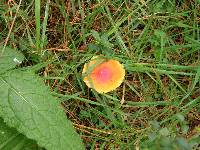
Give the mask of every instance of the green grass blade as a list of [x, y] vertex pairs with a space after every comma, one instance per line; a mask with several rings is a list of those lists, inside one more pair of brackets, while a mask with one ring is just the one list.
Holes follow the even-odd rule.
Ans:
[[40, 9], [41, 1], [39, 0], [35, 0], [35, 15], [36, 29], [36, 47], [39, 52], [40, 49], [40, 11], [41, 7]]
[[45, 44], [45, 40], [46, 34], [45, 36], [47, 25], [48, 16], [49, 12], [49, 8], [50, 0], [47, 0], [46, 4], [45, 13], [45, 14], [43, 22], [42, 34], [41, 41], [41, 46], [42, 50]]

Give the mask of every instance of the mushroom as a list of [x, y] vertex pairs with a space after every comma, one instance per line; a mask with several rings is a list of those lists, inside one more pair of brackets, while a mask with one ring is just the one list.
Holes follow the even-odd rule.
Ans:
[[94, 89], [99, 93], [106, 93], [114, 90], [118, 87], [120, 86], [124, 79], [125, 73], [125, 71], [123, 65], [121, 64], [116, 60], [112, 59], [108, 60], [104, 58], [101, 56], [95, 56], [89, 61], [91, 62], [86, 63], [84, 66], [82, 74], [83, 74], [83, 79], [87, 86]]

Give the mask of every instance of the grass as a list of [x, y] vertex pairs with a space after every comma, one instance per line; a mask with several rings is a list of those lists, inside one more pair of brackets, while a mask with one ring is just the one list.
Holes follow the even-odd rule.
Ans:
[[[199, 143], [197, 139], [200, 132], [200, 36], [200, 17], [199, 13], [200, 9], [200, 2], [195, 0], [194, 1], [184, 0], [180, 1], [170, 0], [161, 0], [107, 1], [103, 0], [85, 1], [80, 0], [76, 1], [71, 0], [66, 2], [58, 1], [42, 1], [38, 0], [32, 1], [22, 1], [18, 12], [16, 15], [16, 7], [19, 1], [4, 1], [0, 2], [0, 45], [5, 44], [5, 40], [9, 34], [8, 46], [18, 48], [26, 56], [26, 60], [22, 66], [36, 71], [40, 76], [44, 78], [46, 85], [50, 87], [54, 96], [59, 97], [65, 110], [67, 115], [74, 124], [74, 126], [81, 135], [88, 149], [163, 149], [164, 147], [173, 148], [189, 149], [187, 143], [193, 145], [198, 144], [192, 148], [197, 149]], [[109, 58], [115, 58], [125, 65], [126, 75], [124, 83], [115, 91], [105, 94], [99, 94], [93, 90], [87, 88], [82, 79], [81, 73], [84, 63], [88, 61], [92, 56], [102, 54]], [[14, 23], [12, 28], [13, 19]]]

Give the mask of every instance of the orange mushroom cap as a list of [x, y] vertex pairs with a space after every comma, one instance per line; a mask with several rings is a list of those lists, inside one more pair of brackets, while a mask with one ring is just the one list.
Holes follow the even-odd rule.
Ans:
[[93, 57], [90, 62], [85, 64], [83, 70], [82, 74], [83, 72], [84, 81], [89, 88], [92, 88], [96, 90], [97, 92], [102, 93], [106, 93], [112, 91], [118, 87], [120, 86], [124, 79], [125, 73], [125, 71], [123, 65], [121, 64], [116, 60], [110, 59], [112, 60], [108, 60], [99, 56], [95, 56], [97, 57]]

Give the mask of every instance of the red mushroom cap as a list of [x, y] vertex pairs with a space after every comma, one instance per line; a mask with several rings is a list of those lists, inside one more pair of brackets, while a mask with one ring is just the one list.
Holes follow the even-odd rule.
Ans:
[[119, 61], [113, 59], [109, 60], [106, 59], [99, 56], [95, 57], [93, 57], [90, 62], [85, 64], [83, 70], [82, 74], [83, 72], [84, 79], [83, 79], [87, 86], [96, 90], [97, 92], [102, 93], [106, 93], [112, 91], [118, 87], [120, 86], [124, 79], [125, 73], [125, 71], [123, 65], [118, 62]]

